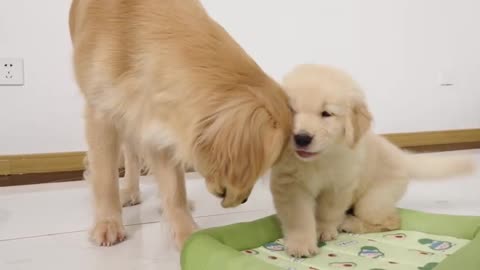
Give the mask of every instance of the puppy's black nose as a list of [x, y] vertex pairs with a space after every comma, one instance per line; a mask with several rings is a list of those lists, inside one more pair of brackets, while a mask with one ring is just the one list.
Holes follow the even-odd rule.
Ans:
[[313, 137], [307, 134], [301, 133], [303, 134], [298, 134], [294, 135], [294, 138], [295, 142], [298, 147], [305, 147], [309, 145], [312, 141]]
[[248, 201], [248, 197], [246, 198], [242, 201], [242, 204], [244, 204]]

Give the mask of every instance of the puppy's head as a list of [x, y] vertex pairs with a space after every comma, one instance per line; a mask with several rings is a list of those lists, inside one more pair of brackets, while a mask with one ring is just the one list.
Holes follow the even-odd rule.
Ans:
[[294, 123], [292, 135], [292, 145], [298, 157], [304, 160], [311, 160], [330, 150], [332, 146], [343, 144], [353, 148], [364, 134], [370, 127], [372, 117], [369, 112], [362, 93], [357, 85], [348, 74], [330, 67], [315, 65], [300, 65], [284, 77], [284, 87], [290, 99], [290, 105], [294, 115]]
[[227, 91], [220, 98], [216, 98], [207, 106], [209, 110], [197, 125], [193, 150], [193, 155], [195, 167], [206, 179], [209, 191], [222, 199], [222, 207], [234, 207], [246, 201], [259, 177], [269, 169], [278, 158], [289, 138], [292, 116], [288, 106], [288, 100], [285, 94], [278, 85], [272, 82], [271, 86], [258, 88], [244, 87]]

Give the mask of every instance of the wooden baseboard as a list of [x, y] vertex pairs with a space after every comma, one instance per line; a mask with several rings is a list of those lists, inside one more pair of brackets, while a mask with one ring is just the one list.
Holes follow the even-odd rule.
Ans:
[[36, 184], [53, 183], [58, 182], [66, 182], [83, 180], [83, 171], [67, 171], [65, 172], [59, 172], [37, 173], [27, 174], [5, 175], [0, 175], [0, 187], [11, 186], [27, 185]]
[[[69, 153], [56, 153], [6, 156], [0, 156], [0, 186], [13, 185], [35, 184], [40, 183], [78, 180], [82, 179], [83, 163], [85, 152], [73, 152]], [[480, 148], [480, 129], [470, 129], [466, 130], [455, 130], [422, 132], [408, 133], [386, 134], [384, 136], [393, 143], [400, 147], [419, 152], [436, 152]]]
[[84, 169], [83, 162], [85, 156], [85, 152], [69, 152], [65, 153], [32, 154], [22, 155], [0, 156], [0, 175], [15, 175], [20, 174], [43, 173], [60, 172], [79, 171]]
[[466, 130], [455, 130], [435, 131], [423, 132], [407, 133], [385, 134], [384, 136], [393, 143], [402, 148], [409, 147], [429, 146], [440, 145], [450, 145], [470, 143], [476, 143], [480, 142], [480, 129], [468, 129]]

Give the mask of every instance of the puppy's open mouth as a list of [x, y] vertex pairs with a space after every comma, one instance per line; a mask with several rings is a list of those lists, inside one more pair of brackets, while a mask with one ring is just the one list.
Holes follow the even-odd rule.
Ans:
[[310, 158], [318, 154], [318, 152], [310, 152], [302, 150], [296, 150], [297, 155], [302, 158]]

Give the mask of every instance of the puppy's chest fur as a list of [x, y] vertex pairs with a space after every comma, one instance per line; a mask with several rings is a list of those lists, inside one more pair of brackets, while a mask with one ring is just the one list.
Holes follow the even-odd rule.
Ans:
[[272, 180], [272, 185], [297, 185], [301, 187], [316, 198], [322, 192], [333, 190], [344, 191], [351, 191], [357, 188], [361, 176], [362, 156], [362, 149], [354, 150], [344, 148], [340, 148], [328, 153], [321, 154], [316, 160], [308, 161], [304, 161], [297, 158], [294, 153], [290, 151], [286, 151], [280, 162], [274, 167], [272, 172], [274, 176]]

